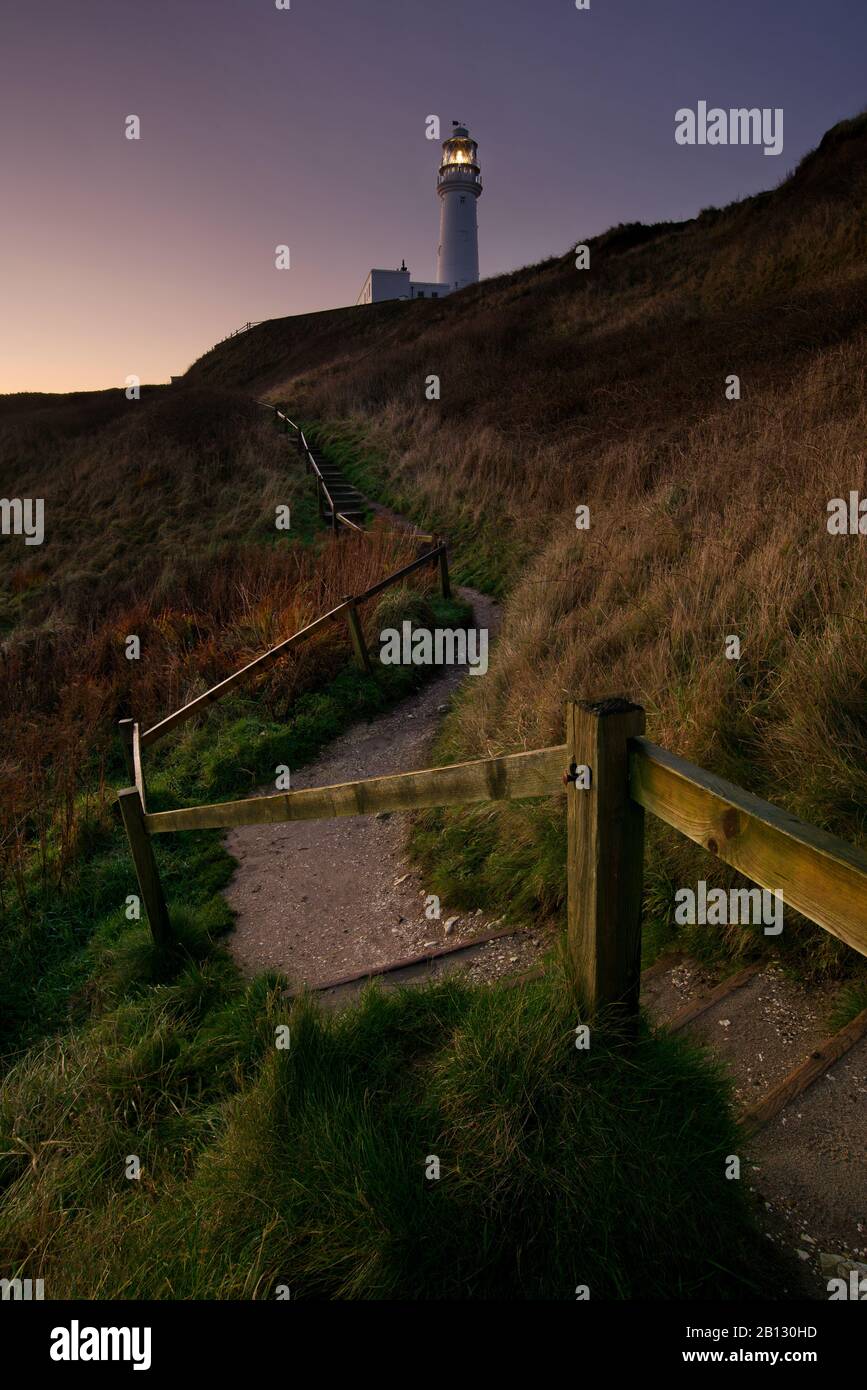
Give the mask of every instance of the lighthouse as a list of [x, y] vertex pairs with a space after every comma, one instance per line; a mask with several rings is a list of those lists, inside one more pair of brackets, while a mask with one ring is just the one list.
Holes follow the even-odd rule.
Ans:
[[437, 279], [432, 282], [413, 281], [404, 260], [399, 269], [371, 269], [356, 300], [356, 305], [366, 305], [387, 300], [437, 299], [479, 281], [478, 240], [476, 201], [482, 190], [476, 143], [470, 136], [467, 127], [454, 120], [452, 135], [442, 143], [442, 158], [437, 179], [437, 191], [440, 201], [440, 236], [437, 255]]
[[443, 157], [437, 180], [437, 190], [440, 201], [440, 233], [437, 261], [437, 279], [452, 291], [479, 282], [478, 237], [476, 202], [482, 191], [477, 145], [464, 125], [453, 121], [453, 134], [442, 143]]

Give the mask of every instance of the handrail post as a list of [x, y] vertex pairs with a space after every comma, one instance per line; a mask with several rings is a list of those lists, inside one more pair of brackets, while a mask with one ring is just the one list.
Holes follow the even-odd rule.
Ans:
[[147, 794], [141, 749], [141, 730], [138, 722], [134, 721], [133, 725], [132, 746], [133, 768], [133, 779], [136, 786], [139, 790], [143, 811], [147, 812]]
[[567, 947], [571, 971], [580, 999], [592, 1017], [608, 1009], [633, 1032], [638, 1012], [641, 957], [641, 920], [644, 842], [644, 811], [629, 795], [629, 739], [643, 735], [645, 724], [643, 708], [617, 698], [590, 702], [569, 702], [566, 707], [567, 863], [568, 890]]
[[445, 539], [439, 536], [438, 541], [440, 548], [438, 559], [441, 590], [443, 598], [447, 599], [451, 599], [451, 588]]
[[355, 656], [358, 663], [368, 674], [372, 674], [371, 662], [369, 653], [354, 598], [347, 594], [343, 599], [347, 605], [346, 614], [351, 640]]
[[160, 946], [170, 946], [175, 941], [149, 833], [145, 827], [143, 807], [138, 789], [133, 786], [118, 791], [118, 801], [134, 864], [141, 894], [154, 940]]
[[126, 771], [131, 782], [135, 782], [135, 771], [133, 751], [134, 726], [135, 722], [131, 717], [118, 721], [118, 729]]

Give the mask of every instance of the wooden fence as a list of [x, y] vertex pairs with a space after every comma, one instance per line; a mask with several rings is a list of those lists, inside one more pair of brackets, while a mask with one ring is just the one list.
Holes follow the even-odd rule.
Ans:
[[219, 346], [220, 344], [244, 333], [266, 321], [247, 321], [247, 322], [231, 332], [222, 339], [214, 346]]
[[[168, 943], [172, 936], [164, 897], [144, 826], [147, 813], [147, 798], [142, 751], [222, 697], [244, 680], [263, 671], [286, 654], [290, 649], [340, 617], [345, 616], [355, 659], [364, 670], [371, 672], [371, 661], [358, 611], [362, 604], [426, 566], [436, 565], [443, 597], [451, 598], [451, 591], [446, 540], [428, 534], [415, 532], [407, 534], [413, 540], [432, 543], [432, 548], [360, 593], [345, 596], [342, 602], [148, 729], [142, 730], [138, 721], [130, 718], [119, 721], [119, 731], [124, 758], [133, 786], [119, 792], [119, 802], [151, 928], [156, 940]], [[354, 531], [363, 530], [338, 512], [301, 428], [275, 406], [265, 402], [257, 402], [274, 413], [286, 428], [296, 430], [299, 450], [307, 455], [308, 471], [313, 471], [332, 508], [332, 524], [336, 531], [338, 521]]]
[[[443, 596], [450, 597], [451, 592], [446, 543], [441, 539], [434, 547], [357, 595], [347, 595], [340, 603], [197, 697], [145, 730], [132, 717], [119, 721], [119, 732], [127, 770], [139, 799], [141, 816], [146, 813], [146, 789], [141, 750], [155, 743], [178, 726], [201, 712], [251, 676], [261, 673], [299, 644], [335, 620], [345, 617], [356, 662], [367, 672], [371, 672], [371, 661], [358, 611], [361, 605], [429, 564], [437, 567]], [[127, 814], [135, 816], [134, 809], [124, 810], [123, 800], [121, 806], [128, 831]], [[155, 921], [148, 912], [153, 927]]]
[[163, 833], [412, 810], [433, 807], [548, 796], [565, 791], [567, 822], [567, 945], [574, 978], [589, 1014], [612, 1008], [631, 1020], [638, 1013], [645, 813], [650, 812], [765, 889], [782, 891], [785, 903], [867, 956], [867, 854], [646, 740], [642, 708], [619, 699], [567, 704], [565, 743], [553, 747], [441, 767], [152, 814], [147, 812], [140, 772], [140, 747], [205, 700], [204, 696], [137, 739], [134, 726], [128, 737], [137, 783], [118, 793], [145, 908], [156, 940], [171, 940], [171, 926], [152, 848], [152, 837]]

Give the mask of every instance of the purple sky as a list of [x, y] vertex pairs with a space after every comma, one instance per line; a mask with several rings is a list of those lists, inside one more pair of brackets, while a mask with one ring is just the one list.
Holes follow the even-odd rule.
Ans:
[[[453, 118], [464, 120], [478, 141], [485, 190], [478, 206], [482, 277], [552, 255], [618, 221], [679, 218], [777, 183], [833, 123], [864, 108], [867, 5], [861, 0], [595, 0], [588, 13], [563, 0], [294, 0], [288, 12], [261, 0], [9, 0], [0, 21], [0, 275], [0, 391], [80, 389], [122, 385], [129, 372], [146, 381], [165, 380], [242, 322], [353, 303], [369, 268], [406, 262], [417, 279], [434, 278], [438, 224], [435, 177], [440, 147], [425, 139], [425, 117], [438, 113], [445, 135]], [[684, 148], [674, 143], [674, 110], [703, 100], [714, 106], [783, 107], [785, 147], [778, 159], [750, 147]], [[281, 242], [291, 247], [292, 269], [276, 270], [273, 249]], [[128, 114], [142, 118], [141, 141], [124, 138]]]

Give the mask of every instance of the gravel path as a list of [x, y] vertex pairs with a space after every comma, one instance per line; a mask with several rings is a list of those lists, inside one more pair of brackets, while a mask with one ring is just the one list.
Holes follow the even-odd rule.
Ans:
[[[425, 916], [426, 886], [406, 858], [408, 815], [385, 815], [238, 828], [227, 835], [226, 847], [239, 863], [226, 895], [237, 916], [229, 947], [242, 970], [249, 976], [267, 968], [283, 971], [293, 985], [317, 985], [441, 946], [472, 938], [501, 924], [483, 913], [455, 915], [443, 904], [439, 921]], [[292, 776], [292, 789], [335, 783], [426, 767], [431, 745], [450, 702], [464, 679], [477, 679], [456, 666], [437, 676], [400, 705], [371, 721], [354, 725], [315, 762]], [[530, 968], [537, 956], [542, 937], [525, 932], [474, 950], [470, 961], [458, 952], [448, 965], [466, 969], [470, 978], [481, 979]], [[460, 589], [460, 596], [473, 605], [476, 625], [495, 634], [499, 620], [499, 608], [476, 590]]]
[[[242, 828], [229, 833], [225, 844], [239, 864], [226, 896], [237, 917], [229, 948], [248, 976], [269, 968], [285, 972], [293, 986], [318, 985], [477, 936], [501, 924], [484, 913], [450, 914], [445, 903], [439, 920], [428, 920], [424, 910], [428, 888], [407, 859], [408, 816], [395, 814]], [[827, 1297], [821, 1254], [827, 1251], [860, 1261], [867, 1261], [867, 1039], [750, 1140], [743, 1176], [764, 1199], [769, 1237], [801, 1255], [805, 1296]], [[686, 1031], [720, 1056], [732, 1077], [737, 1106], [747, 1107], [803, 1060], [826, 1035], [830, 991], [806, 990], [770, 964], [740, 989], [689, 1024]], [[296, 789], [425, 767], [439, 726], [467, 671], [456, 667], [439, 675], [393, 710], [349, 729], [321, 758], [292, 777]], [[478, 982], [533, 969], [551, 939], [550, 928], [516, 934], [390, 978], [400, 982], [457, 968]], [[642, 1005], [661, 1024], [719, 982], [693, 960], [680, 960], [650, 973], [642, 988]], [[494, 635], [499, 624], [499, 608], [475, 590], [461, 589], [459, 595], [473, 605], [476, 624]], [[354, 985], [324, 995], [324, 1002], [352, 997]], [[406, 526], [402, 518], [379, 506], [374, 509], [395, 525]]]

